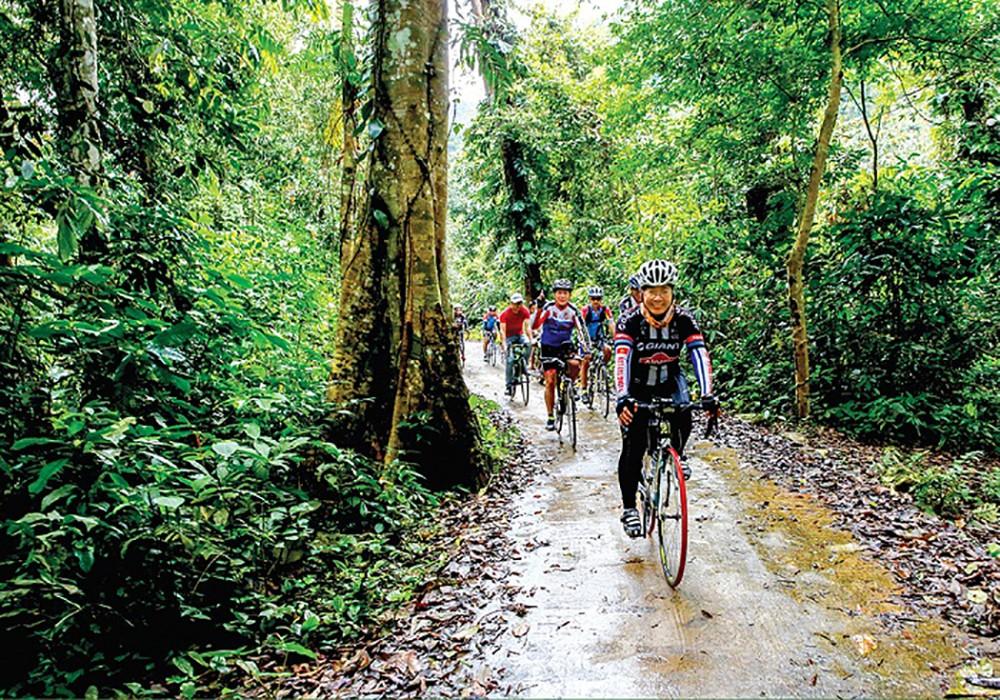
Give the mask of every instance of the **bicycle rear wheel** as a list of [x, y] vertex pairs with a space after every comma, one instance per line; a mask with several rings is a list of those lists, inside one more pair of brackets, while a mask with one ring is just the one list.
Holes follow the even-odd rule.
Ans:
[[688, 531], [688, 519], [686, 489], [681, 462], [676, 452], [672, 447], [663, 452], [657, 461], [656, 486], [656, 499], [657, 509], [656, 518], [659, 544], [658, 548], [661, 565], [666, 581], [671, 587], [676, 588], [681, 581], [685, 570]]

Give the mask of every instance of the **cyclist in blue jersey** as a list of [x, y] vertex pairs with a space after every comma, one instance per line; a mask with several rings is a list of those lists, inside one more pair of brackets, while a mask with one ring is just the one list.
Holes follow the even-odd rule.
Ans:
[[[611, 350], [609, 344], [614, 334], [614, 322], [611, 309], [603, 303], [603, 291], [600, 287], [594, 286], [587, 291], [591, 303], [583, 309], [582, 316], [588, 335], [593, 347], [601, 349], [605, 364], [610, 360]], [[581, 390], [585, 393], [588, 385], [588, 370], [592, 357], [588, 352], [583, 356], [581, 372]], [[584, 393], [586, 403], [587, 394]]]
[[484, 363], [488, 361], [487, 351], [490, 340], [494, 338], [500, 322], [498, 313], [495, 305], [490, 305], [487, 313], [484, 315], [482, 327], [483, 331], [483, 359]]
[[570, 378], [575, 380], [579, 369], [579, 359], [575, 357], [572, 335], [576, 332], [585, 352], [589, 352], [589, 338], [579, 311], [569, 300], [573, 284], [567, 279], [558, 279], [553, 284], [554, 300], [546, 303], [532, 315], [531, 324], [532, 331], [541, 328], [540, 343], [541, 358], [545, 381], [545, 402], [547, 413], [546, 430], [555, 430], [555, 419], [554, 412], [557, 359], [567, 363], [567, 372]]

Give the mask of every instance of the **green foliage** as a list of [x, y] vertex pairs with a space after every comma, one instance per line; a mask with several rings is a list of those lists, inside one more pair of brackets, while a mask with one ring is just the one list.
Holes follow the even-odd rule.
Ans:
[[927, 452], [918, 451], [905, 454], [894, 448], [884, 450], [879, 467], [882, 482], [894, 489], [912, 494], [917, 505], [924, 510], [952, 518], [964, 516], [988, 525], [996, 523], [1000, 514], [1000, 492], [990, 484], [997, 479], [995, 467], [985, 478], [976, 467], [982, 456], [981, 452], [971, 452], [955, 459], [946, 467], [929, 462]]
[[[145, 0], [100, 4], [99, 52], [105, 179], [100, 192], [78, 186], [68, 170], [50, 83], [59, 68], [55, 4], [10, 2], [0, 6], [0, 363], [0, 499], [4, 537], [0, 552], [0, 640], [9, 651], [0, 681], [7, 695], [80, 696], [125, 687], [134, 694], [163, 677], [175, 695], [218, 694], [218, 677], [232, 671], [260, 675], [246, 655], [265, 650], [305, 658], [356, 636], [406, 599], [425, 578], [428, 519], [438, 501], [405, 464], [386, 469], [326, 441], [324, 389], [337, 306], [335, 188], [332, 167], [336, 116], [328, 102], [339, 86], [338, 37], [310, 18], [324, 16], [322, 2], [232, 3]], [[101, 244], [83, 252], [80, 238], [94, 230]]]
[[489, 460], [492, 473], [497, 473], [511, 457], [513, 447], [519, 443], [520, 439], [519, 433], [512, 423], [504, 426], [498, 418], [502, 408], [499, 404], [476, 394], [471, 394], [470, 401], [478, 421], [484, 447], [484, 452]]
[[[581, 288], [600, 283], [611, 302], [625, 292], [625, 279], [645, 259], [668, 256], [680, 265], [679, 301], [694, 309], [710, 343], [717, 387], [730, 407], [774, 416], [789, 413], [794, 386], [785, 264], [811, 162], [817, 110], [825, 98], [829, 65], [825, 16], [822, 4], [661, 1], [629, 3], [612, 27], [614, 42], [538, 13], [513, 52], [526, 71], [511, 82], [512, 105], [484, 109], [468, 130], [458, 170], [464, 178], [454, 203], [459, 301], [484, 305], [517, 288], [518, 251], [512, 251], [507, 201], [499, 165], [503, 138], [523, 143], [533, 219], [539, 222], [539, 256], [546, 278], [569, 277]], [[808, 253], [806, 275], [814, 416], [855, 435], [960, 449], [994, 449], [1000, 444], [997, 303], [1000, 137], [996, 120], [1000, 12], [971, 1], [937, 0], [916, 8], [893, 3], [842, 3], [847, 87], [856, 98], [864, 81], [867, 108], [845, 97]], [[870, 135], [880, 132], [879, 187], [874, 188]]]

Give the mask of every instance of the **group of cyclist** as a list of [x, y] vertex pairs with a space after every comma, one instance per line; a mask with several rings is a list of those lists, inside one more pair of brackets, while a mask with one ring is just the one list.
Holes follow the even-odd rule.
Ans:
[[[589, 304], [581, 311], [569, 299], [574, 285], [567, 279], [558, 279], [552, 284], [553, 300], [541, 296], [526, 307], [522, 294], [512, 294], [509, 305], [500, 315], [492, 305], [482, 319], [484, 360], [490, 340], [497, 332], [507, 352], [506, 384], [508, 393], [513, 391], [513, 344], [532, 344], [537, 332], [538, 352], [545, 385], [546, 430], [555, 430], [554, 404], [558, 369], [563, 368], [574, 382], [578, 377], [585, 396], [590, 365], [597, 354], [606, 363], [614, 356], [613, 372], [616, 396], [616, 408], [624, 442], [617, 467], [623, 507], [621, 519], [626, 535], [637, 538], [643, 534], [635, 497], [646, 447], [648, 413], [639, 407], [655, 398], [668, 399], [681, 406], [692, 403], [689, 385], [679, 362], [682, 348], [686, 349], [694, 370], [704, 408], [711, 413], [718, 412], [718, 403], [713, 394], [711, 361], [705, 341], [692, 312], [676, 304], [674, 292], [678, 277], [677, 267], [667, 260], [653, 259], [643, 265], [629, 280], [629, 292], [619, 301], [617, 323], [609, 307], [603, 303], [603, 291], [599, 286], [588, 289]], [[693, 424], [690, 410], [672, 413], [673, 433], [678, 439], [673, 447], [682, 455]], [[468, 327], [460, 306], [455, 307], [456, 326]]]

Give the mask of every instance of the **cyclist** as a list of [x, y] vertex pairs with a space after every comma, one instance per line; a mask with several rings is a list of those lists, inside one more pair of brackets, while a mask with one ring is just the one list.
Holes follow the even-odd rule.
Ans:
[[[587, 329], [590, 340], [593, 346], [602, 350], [603, 360], [606, 364], [611, 357], [611, 350], [607, 343], [614, 334], [614, 322], [610, 308], [603, 304], [603, 291], [600, 287], [594, 286], [587, 291], [591, 303], [583, 309], [582, 317]], [[592, 355], [588, 353], [583, 356], [581, 372], [581, 390], [585, 392], [588, 384], [588, 370]]]
[[488, 362], [487, 350], [490, 341], [494, 338], [499, 321], [499, 316], [497, 313], [495, 305], [490, 305], [486, 314], [484, 314], [482, 327], [483, 331], [483, 361]]
[[572, 334], [575, 329], [586, 353], [589, 352], [589, 338], [579, 311], [569, 300], [572, 284], [568, 279], [558, 279], [553, 284], [554, 300], [546, 302], [532, 317], [530, 326], [533, 331], [541, 327], [540, 353], [545, 382], [545, 404], [547, 412], [546, 430], [555, 430], [554, 408], [557, 367], [556, 359], [567, 362], [567, 372], [570, 378], [575, 380], [579, 367], [579, 359], [573, 356], [575, 346], [572, 341]]
[[[645, 411], [637, 410], [636, 401], [648, 402], [653, 397], [670, 398], [679, 403], [690, 402], [688, 385], [679, 361], [682, 346], [686, 347], [704, 400], [714, 413], [719, 405], [712, 395], [712, 375], [710, 359], [703, 337], [691, 312], [675, 304], [674, 289], [679, 270], [670, 261], [654, 259], [644, 264], [640, 270], [641, 303], [618, 320], [615, 337], [615, 379], [618, 398], [616, 408], [622, 428], [623, 442], [618, 468], [623, 507], [622, 523], [628, 537], [642, 536], [639, 516], [636, 506], [636, 494], [644, 454], [646, 449], [648, 416]], [[678, 429], [680, 443], [672, 445], [680, 455], [691, 430], [691, 412], [674, 413], [670, 423]]]
[[458, 339], [461, 360], [464, 364], [465, 356], [464, 337], [468, 327], [468, 322], [460, 304], [454, 304], [453, 309], [453, 319], [452, 326], [457, 335]]
[[531, 330], [525, 328], [526, 323], [530, 318], [531, 314], [524, 305], [524, 297], [519, 293], [515, 293], [510, 298], [510, 304], [499, 317], [500, 323], [499, 327], [500, 337], [506, 350], [506, 393], [512, 397], [515, 389], [513, 385], [514, 363], [513, 345], [519, 345], [530, 346], [531, 336]]
[[631, 276], [628, 281], [629, 289], [629, 293], [619, 301], [619, 316], [622, 316], [632, 309], [637, 307], [642, 300], [638, 274]]

